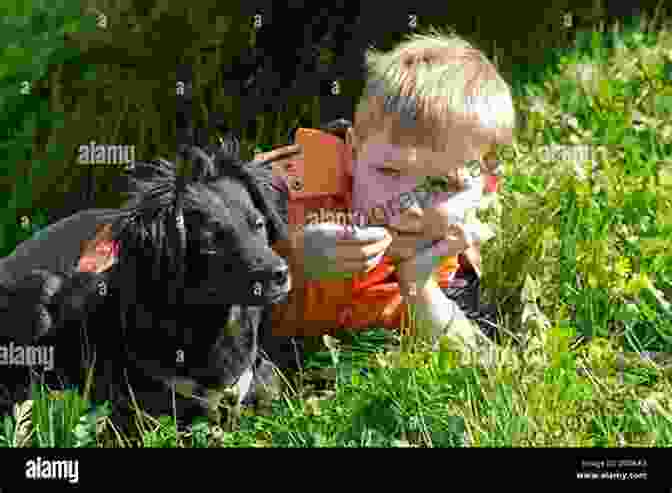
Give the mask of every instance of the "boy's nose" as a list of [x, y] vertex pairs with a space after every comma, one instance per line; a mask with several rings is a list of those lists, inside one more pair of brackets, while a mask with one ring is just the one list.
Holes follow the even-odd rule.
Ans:
[[423, 229], [423, 220], [424, 214], [421, 208], [416, 204], [414, 204], [399, 215], [396, 227], [399, 230], [403, 232], [414, 233], [420, 233]]
[[415, 203], [409, 207], [402, 212], [401, 216], [408, 218], [410, 220], [421, 220], [424, 215], [422, 208], [416, 203]]

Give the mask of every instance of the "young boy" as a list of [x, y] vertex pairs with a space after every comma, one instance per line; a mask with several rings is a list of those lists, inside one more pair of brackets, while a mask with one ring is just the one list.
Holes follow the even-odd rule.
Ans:
[[[464, 254], [477, 274], [481, 274], [478, 240], [464, 232], [465, 209], [477, 207], [483, 183], [466, 175], [465, 163], [483, 160], [498, 145], [512, 140], [515, 117], [509, 88], [483, 54], [458, 38], [435, 34], [414, 36], [388, 54], [370, 53], [368, 62], [370, 75], [364, 95], [356, 111], [354, 128], [345, 137], [353, 157], [352, 169], [342, 169], [343, 180], [327, 184], [330, 193], [307, 189], [300, 191], [306, 199], [297, 201], [298, 192], [288, 184], [302, 172], [302, 157], [275, 161], [279, 184], [290, 189], [290, 222], [296, 226], [289, 241], [273, 246], [289, 261], [294, 287], [287, 303], [276, 306], [273, 315], [273, 334], [277, 336], [319, 335], [342, 329], [362, 329], [378, 326], [396, 329], [406, 324], [405, 315], [409, 304], [416, 305], [418, 317], [428, 322], [431, 338], [444, 334], [465, 347], [478, 349], [481, 332], [445, 293], [458, 266], [458, 255]], [[320, 223], [309, 229], [299, 228], [318, 209], [344, 209], [363, 213], [394, 202], [401, 206], [378, 221], [387, 228], [373, 241], [334, 236], [327, 249], [319, 247]], [[69, 257], [75, 243], [83, 242], [77, 269], [105, 271], [114, 261], [110, 248], [111, 231], [103, 218], [94, 219], [98, 227], [88, 223], [86, 214], [80, 213], [67, 224], [64, 220], [53, 226], [73, 244], [66, 249]], [[444, 177], [450, 182], [451, 192], [424, 194], [410, 193], [429, 177]], [[332, 271], [353, 273], [352, 279], [319, 279], [305, 266], [317, 263], [329, 264]], [[0, 263], [0, 274], [27, 270], [25, 265], [7, 259]], [[29, 243], [47, 244], [41, 236], [16, 249], [22, 260], [27, 258]], [[273, 154], [296, 153], [295, 146]], [[487, 158], [480, 170], [490, 171]], [[321, 163], [305, 163], [316, 167]]]
[[[467, 321], [465, 315], [444, 292], [458, 266], [457, 256], [463, 253], [480, 276], [479, 245], [477, 239], [465, 234], [463, 210], [477, 207], [484, 181], [466, 175], [466, 163], [481, 162], [481, 171], [493, 172], [491, 158], [496, 145], [509, 143], [512, 139], [515, 117], [510, 89], [484, 55], [459, 38], [434, 34], [413, 36], [388, 54], [370, 53], [368, 57], [369, 76], [365, 93], [356, 111], [354, 128], [345, 136], [354, 158], [352, 168], [343, 170], [344, 179], [319, 190], [301, 189], [302, 199], [291, 185], [305, 172], [304, 166], [317, 166], [321, 163], [304, 163], [300, 155], [274, 162], [278, 175], [285, 178], [290, 194], [290, 221], [295, 225], [289, 243], [277, 248], [289, 260], [294, 288], [288, 303], [276, 307], [272, 332], [276, 335], [291, 336], [324, 334], [339, 329], [362, 329], [378, 326], [397, 328], [406, 323], [405, 316], [409, 302], [416, 306], [418, 316], [430, 327], [429, 336], [445, 335], [468, 348], [478, 349], [482, 338], [478, 328]], [[334, 236], [331, 251], [319, 253], [313, 233], [321, 227], [300, 228], [321, 209], [356, 211], [369, 220], [373, 208], [396, 201], [406, 203], [377, 222], [385, 226], [386, 232], [374, 241]], [[307, 255], [317, 256], [333, 270], [353, 273], [353, 279], [320, 279], [306, 269]], [[429, 177], [445, 177], [451, 186], [448, 192], [435, 194], [423, 201], [414, 199], [413, 190]], [[285, 150], [296, 153], [296, 145]], [[430, 250], [418, 250], [431, 244]], [[273, 153], [280, 158], [282, 150]]]

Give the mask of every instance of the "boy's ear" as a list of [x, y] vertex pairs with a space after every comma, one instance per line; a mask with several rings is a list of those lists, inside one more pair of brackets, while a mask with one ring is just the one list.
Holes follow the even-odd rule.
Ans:
[[346, 144], [352, 145], [353, 149], [356, 145], [356, 136], [353, 127], [349, 127], [346, 132]]
[[[346, 132], [346, 143], [350, 148], [352, 152], [352, 159], [356, 161], [358, 141], [353, 127], [349, 127]], [[350, 173], [353, 171], [349, 169]]]
[[480, 242], [475, 242], [463, 253], [471, 265], [478, 277], [481, 278], [481, 263], [480, 246]]

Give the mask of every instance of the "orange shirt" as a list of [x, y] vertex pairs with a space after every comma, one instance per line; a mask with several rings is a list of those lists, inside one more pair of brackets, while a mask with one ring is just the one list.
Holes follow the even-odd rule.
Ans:
[[[325, 323], [335, 329], [346, 329], [361, 330], [374, 327], [399, 328], [406, 313], [406, 306], [402, 299], [394, 268], [389, 258], [384, 257], [379, 265], [366, 274], [354, 274], [352, 279], [305, 281], [303, 318], [307, 321]], [[338, 155], [332, 152], [327, 159], [321, 159], [319, 169], [306, 170], [302, 159], [283, 159], [273, 163], [274, 173], [283, 177], [287, 181], [289, 192], [289, 218], [290, 228], [317, 222], [342, 222], [350, 211], [352, 204], [352, 173], [349, 160], [345, 158], [351, 151], [339, 138], [323, 133], [325, 148], [338, 149]], [[447, 286], [458, 266], [458, 257], [445, 257], [439, 267], [437, 280], [442, 288]], [[295, 334], [281, 335], [319, 335], [303, 333], [303, 328], [298, 326]]]

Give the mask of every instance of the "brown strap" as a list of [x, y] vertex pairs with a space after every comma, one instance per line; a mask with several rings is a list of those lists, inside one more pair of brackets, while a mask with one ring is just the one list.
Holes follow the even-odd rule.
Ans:
[[297, 144], [294, 144], [276, 149], [265, 153], [259, 153], [254, 156], [254, 161], [273, 161], [290, 157], [302, 153], [301, 146]]

